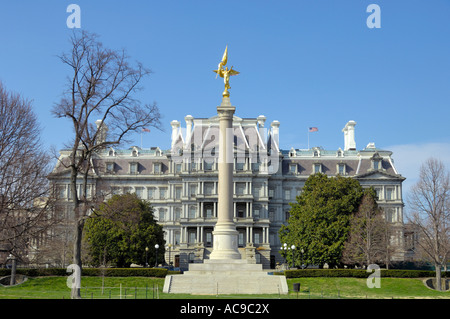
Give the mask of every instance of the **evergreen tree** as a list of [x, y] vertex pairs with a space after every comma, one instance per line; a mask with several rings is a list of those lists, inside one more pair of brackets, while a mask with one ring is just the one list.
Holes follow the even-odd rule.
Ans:
[[86, 225], [85, 240], [87, 244], [90, 258], [92, 263], [96, 265], [111, 263], [119, 267], [127, 267], [132, 263], [144, 265], [147, 259], [149, 265], [155, 265], [155, 244], [159, 244], [158, 255], [158, 261], [163, 261], [164, 255], [164, 243], [162, 226], [155, 221], [152, 208], [149, 203], [140, 199], [134, 194], [126, 194], [124, 195], [115, 195], [109, 200], [101, 205], [99, 209], [94, 212], [94, 216], [86, 221]]

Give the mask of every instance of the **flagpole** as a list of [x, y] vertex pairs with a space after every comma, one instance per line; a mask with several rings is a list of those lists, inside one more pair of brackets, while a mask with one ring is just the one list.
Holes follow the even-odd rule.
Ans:
[[308, 151], [310, 149], [309, 136], [309, 132], [310, 134], [309, 130], [310, 131], [308, 127], [308, 134], [307, 135], [308, 139], [307, 137], [308, 141]]

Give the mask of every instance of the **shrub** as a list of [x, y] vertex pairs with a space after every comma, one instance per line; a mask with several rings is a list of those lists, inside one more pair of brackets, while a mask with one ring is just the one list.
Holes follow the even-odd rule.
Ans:
[[[82, 268], [82, 276], [100, 276], [103, 274], [108, 277], [165, 277], [169, 271], [167, 269], [159, 268], [107, 268], [103, 269], [97, 268]], [[69, 276], [72, 272], [67, 272], [67, 268], [17, 268], [16, 273], [30, 277], [47, 276]], [[11, 274], [11, 269], [0, 269], [0, 277], [7, 276]]]
[[[348, 277], [367, 278], [371, 273], [372, 275], [374, 271], [368, 272], [362, 269], [304, 269], [302, 270], [288, 270], [284, 272], [286, 278], [313, 277]], [[395, 269], [391, 270], [381, 269], [381, 277], [408, 278], [435, 277], [435, 271], [417, 270], [401, 270]], [[442, 277], [449, 277], [449, 272], [442, 272]]]

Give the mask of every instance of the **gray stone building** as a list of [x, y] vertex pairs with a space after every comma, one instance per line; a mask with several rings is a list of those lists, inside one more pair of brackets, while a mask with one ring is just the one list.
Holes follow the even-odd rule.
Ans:
[[[284, 261], [279, 252], [281, 245], [277, 232], [289, 217], [290, 204], [301, 192], [306, 179], [312, 174], [320, 172], [330, 176], [341, 175], [357, 179], [363, 187], [374, 187], [379, 197], [378, 203], [385, 210], [385, 218], [396, 227], [392, 242], [397, 248], [392, 257], [396, 261], [405, 259], [402, 188], [403, 177], [396, 171], [391, 151], [378, 149], [372, 142], [361, 150], [357, 150], [355, 140], [355, 121], [349, 121], [344, 128], [344, 149], [326, 150], [320, 148], [279, 150], [279, 121], [274, 121], [266, 128], [266, 117], [240, 118], [234, 115], [233, 126], [229, 133], [234, 136], [234, 158], [228, 160], [234, 161], [234, 219], [239, 233], [238, 246], [242, 257], [257, 263], [262, 263], [264, 268], [275, 268], [276, 263]], [[151, 202], [158, 222], [164, 227], [166, 244], [166, 262], [182, 268], [187, 268], [188, 263], [197, 262], [207, 259], [212, 250], [212, 232], [217, 218], [218, 178], [217, 163], [219, 148], [218, 128], [219, 122], [217, 116], [209, 118], [194, 118], [189, 115], [185, 117], [186, 127], [182, 129], [179, 121], [172, 121], [172, 146], [170, 150], [163, 150], [158, 147], [144, 149], [136, 146], [128, 149], [108, 148], [95, 155], [88, 190], [90, 196], [100, 191], [118, 194], [129, 192], [136, 193], [138, 197]], [[57, 190], [60, 201], [59, 209], [65, 213], [70, 202], [69, 174], [62, 164], [71, 151], [62, 149], [60, 160], [50, 177]]]

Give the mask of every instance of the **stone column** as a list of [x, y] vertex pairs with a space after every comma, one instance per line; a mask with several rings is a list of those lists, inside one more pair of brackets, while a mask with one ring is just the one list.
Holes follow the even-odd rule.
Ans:
[[242, 259], [238, 249], [238, 233], [233, 218], [233, 161], [234, 157], [233, 150], [233, 136], [232, 132], [233, 122], [233, 115], [235, 111], [235, 107], [231, 106], [229, 97], [223, 97], [221, 105], [217, 107], [220, 128], [219, 139], [218, 188], [218, 219], [213, 232], [214, 239], [213, 250], [209, 259]]

